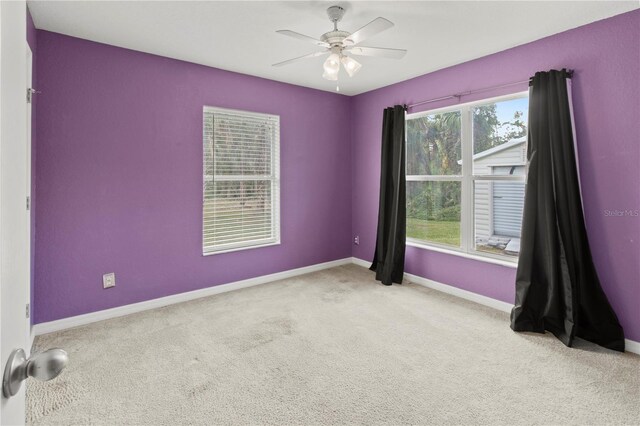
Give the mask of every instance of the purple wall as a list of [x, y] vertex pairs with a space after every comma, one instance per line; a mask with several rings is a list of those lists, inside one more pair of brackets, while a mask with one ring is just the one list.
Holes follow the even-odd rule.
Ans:
[[[37, 96], [32, 97], [31, 136], [31, 202], [30, 219], [31, 234], [30, 251], [30, 274], [31, 278], [30, 283], [30, 302], [32, 312], [34, 307], [35, 281], [35, 247], [36, 219], [35, 214], [36, 192], [36, 176], [36, 110]], [[37, 60], [37, 31], [32, 19], [31, 14], [27, 8], [27, 42], [32, 52], [32, 87], [37, 89], [38, 87], [36, 75], [37, 71], [36, 58]], [[33, 322], [33, 315], [30, 320]]]
[[[42, 91], [37, 104], [37, 221], [34, 322], [43, 322], [345, 257], [372, 258], [378, 200], [381, 115], [382, 108], [526, 79], [538, 70], [567, 67], [574, 68], [574, 103], [586, 220], [594, 256], [604, 287], [630, 339], [640, 341], [640, 217], [606, 217], [604, 210], [640, 209], [639, 140], [640, 11], [635, 11], [351, 98], [90, 42], [38, 30], [38, 89]], [[281, 115], [282, 245], [208, 257], [201, 256], [201, 108], [205, 104]], [[408, 247], [406, 271], [507, 302], [514, 302], [514, 269], [435, 252]], [[116, 271], [117, 288], [102, 290], [101, 274]], [[504, 90], [463, 98], [463, 102], [509, 93]], [[360, 245], [351, 247], [351, 235], [360, 234]]]
[[[350, 99], [344, 96], [261, 79], [38, 30], [38, 89], [42, 91], [37, 108], [38, 115], [36, 281], [34, 323], [39, 323], [351, 256], [350, 121]], [[215, 106], [276, 114], [281, 116], [281, 245], [205, 257], [201, 255], [202, 149], [202, 105]], [[106, 291], [102, 287], [102, 274], [116, 272], [117, 286]]]
[[[576, 69], [573, 81], [573, 97], [586, 222], [594, 258], [604, 289], [621, 321], [627, 338], [640, 342], [640, 217], [607, 217], [604, 210], [640, 209], [639, 171], [640, 157], [640, 48], [640, 11], [637, 10], [495, 54], [357, 96], [352, 100], [352, 193], [352, 231], [360, 236], [360, 245], [353, 248], [353, 256], [371, 260], [374, 248], [379, 184], [381, 119], [383, 107], [418, 101], [527, 79], [537, 71], [564, 67]], [[407, 247], [406, 268], [408, 272], [494, 298], [513, 303], [515, 269], [411, 247]], [[463, 102], [509, 93], [503, 90], [462, 98]], [[452, 103], [431, 104], [429, 108], [443, 107]], [[521, 87], [512, 88], [511, 92], [526, 90], [526, 84]]]

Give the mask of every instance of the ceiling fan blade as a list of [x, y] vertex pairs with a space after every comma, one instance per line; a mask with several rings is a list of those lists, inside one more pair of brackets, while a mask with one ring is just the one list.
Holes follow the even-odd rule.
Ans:
[[292, 63], [305, 59], [315, 57], [321, 56], [330, 53], [330, 49], [326, 49], [328, 50], [313, 53], [298, 57], [288, 60], [274, 64], [271, 66], [278, 67], [283, 66]]
[[310, 42], [318, 46], [325, 47], [329, 47], [329, 44], [318, 39], [299, 33], [289, 30], [277, 30], [276, 32], [280, 34], [292, 37], [301, 40], [305, 41]]
[[381, 57], [393, 59], [401, 59], [408, 51], [403, 49], [384, 48], [370, 47], [365, 47], [355, 46], [344, 49], [354, 55], [364, 56], [368, 56]]
[[347, 45], [356, 45], [373, 36], [381, 32], [394, 26], [394, 24], [388, 20], [382, 17], [378, 17], [346, 38], [343, 42]]

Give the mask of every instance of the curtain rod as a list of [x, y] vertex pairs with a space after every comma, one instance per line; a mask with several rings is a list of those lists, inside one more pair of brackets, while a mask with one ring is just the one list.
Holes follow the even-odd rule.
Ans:
[[[466, 96], [472, 94], [484, 92], [496, 89], [509, 87], [523, 84], [528, 83], [530, 84], [533, 78], [533, 76], [527, 80], [520, 81], [478, 89], [441, 97], [417, 102], [413, 104], [405, 105], [405, 110], [421, 105], [440, 101], [444, 100], [457, 98], [459, 101], [462, 96]], [[567, 78], [572, 78], [574, 71], [570, 69], [566, 70]]]

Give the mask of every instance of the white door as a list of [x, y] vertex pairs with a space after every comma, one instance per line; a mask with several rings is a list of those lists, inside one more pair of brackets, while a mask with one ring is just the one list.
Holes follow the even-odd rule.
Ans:
[[[28, 124], [27, 83], [26, 12], [25, 1], [8, 2], [3, 0], [0, 4], [0, 320], [0, 364], [2, 373], [12, 349], [23, 348], [29, 356], [30, 344], [29, 320], [26, 314], [30, 285], [29, 214], [26, 197], [30, 195], [29, 180], [30, 173], [29, 146], [30, 122]], [[25, 419], [25, 385], [16, 395], [8, 399], [2, 396], [0, 403], [0, 421], [1, 425], [23, 424]]]

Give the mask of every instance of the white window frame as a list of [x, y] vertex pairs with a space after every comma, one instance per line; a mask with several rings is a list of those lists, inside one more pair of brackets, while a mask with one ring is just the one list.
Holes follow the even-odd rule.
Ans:
[[[203, 157], [202, 162], [203, 166], [202, 173], [203, 184], [202, 197], [202, 227], [201, 231], [203, 256], [213, 255], [244, 250], [259, 248], [277, 245], [281, 244], [280, 220], [280, 116], [271, 114], [253, 112], [208, 106], [203, 106], [203, 120], [202, 124], [203, 132]], [[231, 114], [252, 117], [264, 118], [273, 120], [277, 123], [277, 127], [274, 138], [272, 142], [271, 157], [271, 161], [272, 169], [269, 177], [260, 175], [260, 179], [271, 180], [271, 197], [272, 237], [265, 239], [257, 239], [215, 246], [205, 246], [205, 214], [204, 210], [205, 206], [205, 185], [207, 178], [205, 167], [205, 122], [207, 115], [213, 113]], [[222, 180], [243, 180], [241, 179], [231, 179], [227, 176], [223, 176]], [[217, 176], [213, 174], [212, 179], [214, 182]], [[245, 178], [255, 178], [255, 176], [249, 176]]]
[[[462, 175], [406, 175], [406, 181], [454, 181], [461, 182], [460, 247], [410, 238], [406, 238], [406, 245], [454, 255], [506, 266], [513, 267], [517, 266], [518, 256], [510, 256], [480, 251], [475, 249], [474, 208], [474, 182], [482, 180], [497, 181], [509, 181], [526, 182], [528, 171], [528, 164], [524, 176], [498, 175], [485, 176], [481, 175], [473, 175], [473, 121], [472, 110], [475, 106], [529, 97], [528, 90], [507, 95], [495, 97], [414, 113], [406, 114], [405, 123], [409, 120], [431, 115], [461, 111], [461, 141]], [[405, 145], [406, 147], [408, 131], [405, 130]]]

